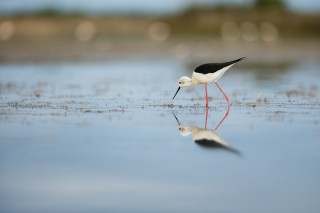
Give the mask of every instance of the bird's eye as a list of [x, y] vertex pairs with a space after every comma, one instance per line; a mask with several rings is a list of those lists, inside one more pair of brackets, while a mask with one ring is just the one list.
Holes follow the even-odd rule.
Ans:
[[182, 84], [181, 80], [180, 82], [179, 80], [179, 84]]

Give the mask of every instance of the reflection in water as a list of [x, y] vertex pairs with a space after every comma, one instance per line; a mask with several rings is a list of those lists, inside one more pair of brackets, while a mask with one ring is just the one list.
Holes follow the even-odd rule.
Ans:
[[[224, 116], [218, 124], [214, 130], [217, 131], [220, 126], [228, 116], [229, 114], [230, 109], [230, 105], [228, 102], [228, 107], [226, 112]], [[207, 123], [208, 113], [208, 109], [206, 109], [206, 115], [205, 130], [207, 127]], [[218, 85], [219, 89], [220, 89], [220, 88]]]
[[214, 130], [211, 130], [207, 128], [208, 113], [208, 108], [206, 108], [206, 112], [205, 123], [204, 128], [200, 128], [198, 127], [181, 124], [175, 114], [174, 115], [174, 116], [177, 121], [179, 125], [179, 133], [183, 136], [187, 136], [191, 134], [193, 139], [195, 143], [204, 148], [223, 149], [232, 152], [236, 154], [241, 154], [237, 150], [233, 148], [227, 143], [225, 141], [222, 137], [219, 136], [217, 130], [219, 127], [227, 117], [229, 113], [229, 107], [225, 115]]

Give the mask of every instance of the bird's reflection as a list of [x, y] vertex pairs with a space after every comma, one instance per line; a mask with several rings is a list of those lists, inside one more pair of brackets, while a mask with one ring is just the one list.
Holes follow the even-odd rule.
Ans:
[[200, 146], [204, 148], [218, 149], [222, 149], [237, 154], [241, 154], [237, 150], [232, 147], [227, 143], [225, 141], [222, 137], [220, 137], [217, 131], [217, 130], [221, 125], [223, 122], [227, 117], [229, 113], [229, 107], [225, 115], [218, 124], [215, 129], [212, 130], [207, 128], [208, 116], [208, 109], [207, 107], [206, 112], [205, 123], [204, 128], [202, 128], [194, 126], [185, 125], [181, 123], [175, 114], [173, 114], [175, 118], [179, 125], [179, 131], [180, 135], [185, 136], [191, 135], [195, 143]]

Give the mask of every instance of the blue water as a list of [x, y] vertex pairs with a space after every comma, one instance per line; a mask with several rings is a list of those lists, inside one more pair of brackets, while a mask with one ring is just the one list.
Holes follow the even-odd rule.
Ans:
[[[210, 105], [208, 112], [207, 130], [219, 135], [236, 153], [223, 148], [204, 147], [194, 142], [192, 134], [183, 136], [178, 124], [204, 130], [206, 114], [203, 86], [181, 90], [175, 100], [171, 100], [177, 86], [177, 79], [182, 75], [189, 75], [188, 68], [179, 62], [164, 58], [147, 60], [131, 59], [124, 61], [36, 64], [0, 64], [0, 212], [319, 212], [320, 182], [320, 145], [319, 64], [315, 61], [302, 62], [278, 72], [276, 76], [261, 74], [262, 70], [257, 68], [250, 71], [234, 66], [219, 82], [229, 96], [231, 103], [230, 113], [218, 129], [213, 131], [227, 111], [227, 104], [215, 85], [209, 85]], [[296, 91], [290, 98], [287, 94], [291, 91]]]

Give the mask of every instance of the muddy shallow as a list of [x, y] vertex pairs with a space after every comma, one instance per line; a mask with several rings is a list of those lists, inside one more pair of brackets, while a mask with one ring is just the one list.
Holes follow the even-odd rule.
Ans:
[[[220, 121], [224, 118], [227, 108], [224, 98], [214, 84], [209, 86], [210, 104], [206, 117], [204, 86], [182, 89], [174, 101], [171, 100], [177, 87], [176, 82], [181, 75], [190, 75], [190, 67], [170, 58], [140, 58], [102, 62], [72, 62], [37, 64], [0, 64], [0, 71], [0, 208], [1, 212], [211, 212], [318, 212], [320, 208], [318, 200], [320, 193], [320, 142], [320, 73], [318, 60], [301, 60], [289, 66], [272, 68], [256, 67], [242, 67], [234, 66], [220, 81], [221, 86], [229, 96], [231, 103], [230, 113], [218, 128]], [[209, 139], [203, 140], [204, 135]]]

